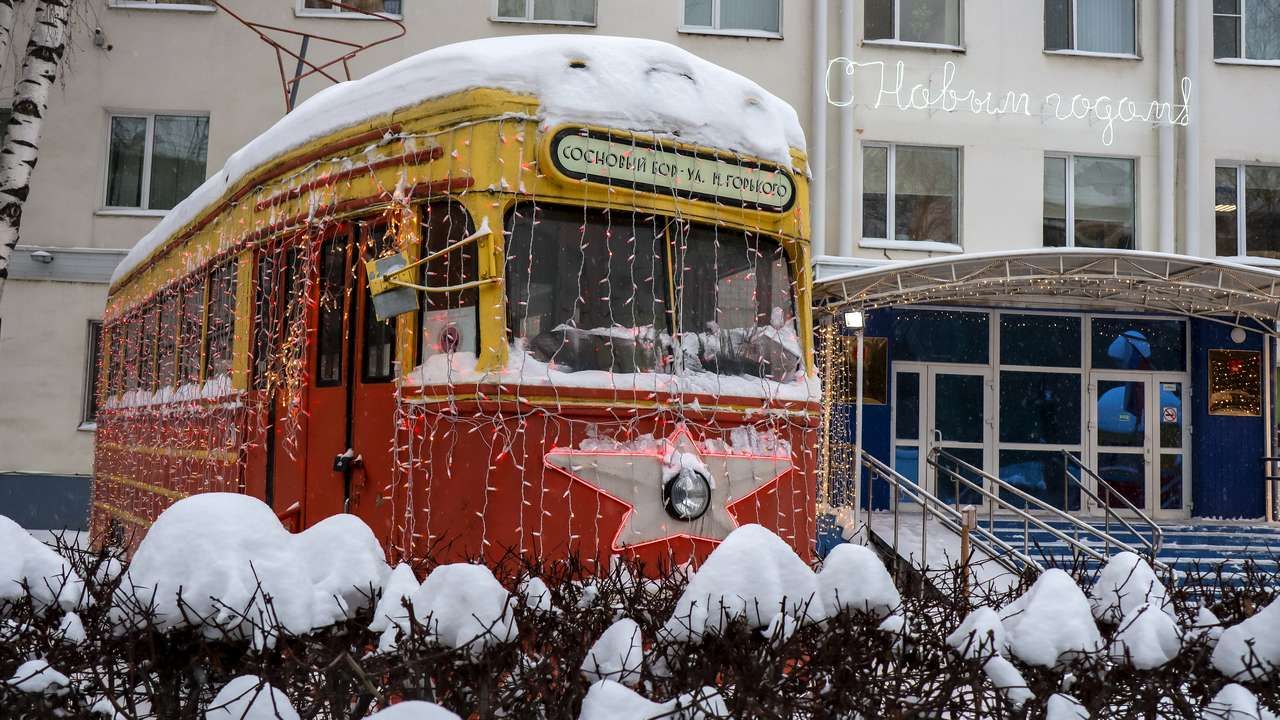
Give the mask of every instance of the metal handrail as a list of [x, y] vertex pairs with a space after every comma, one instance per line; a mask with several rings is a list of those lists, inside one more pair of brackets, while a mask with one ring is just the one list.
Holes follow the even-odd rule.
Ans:
[[[927, 463], [938, 471], [947, 473], [955, 484], [957, 501], [961, 484], [977, 492], [988, 499], [989, 526], [994, 527], [994, 510], [996, 505], [1022, 519], [1024, 524], [1023, 553], [1029, 554], [1029, 532], [1032, 525], [1056, 538], [1069, 546], [1101, 563], [1107, 563], [1112, 545], [1122, 550], [1142, 555], [1137, 549], [1113, 536], [1038, 498], [1029, 494], [997, 477], [970, 464], [938, 447], [934, 447], [928, 454]], [[1019, 508], [1001, 496], [1003, 490], [1073, 526], [1077, 530], [1100, 537], [1105, 543], [1107, 554], [1100, 553], [1092, 547], [1065, 533], [1023, 508]], [[943, 466], [938, 461], [942, 457], [954, 463], [962, 469], [981, 477], [1002, 492], [994, 492], [982, 484], [975, 483], [953, 468]], [[1168, 567], [1151, 557], [1151, 564], [1158, 570], [1167, 571]]]
[[[857, 449], [863, 464], [870, 473], [885, 480], [892, 489], [891, 503], [894, 531], [891, 544], [894, 552], [898, 554], [899, 500], [903, 494], [922, 508], [921, 535], [921, 567], [927, 567], [928, 527], [928, 516], [932, 515], [944, 527], [959, 535], [962, 531], [963, 517], [960, 511], [924, 489], [878, 459]], [[1044, 572], [1044, 567], [1040, 563], [990, 531], [979, 526], [971, 530], [970, 541], [974, 546], [1011, 573], [1019, 576], [1023, 570], [1008, 558], [1014, 557], [1037, 572]]]
[[[1066, 450], [1060, 450], [1067, 463], [1073, 464], [1089, 475], [1097, 485], [1105, 490], [1106, 499], [1101, 498], [1083, 482], [1068, 471], [1063, 471], [1066, 478], [1103, 509], [1106, 534], [1110, 534], [1110, 520], [1112, 516], [1138, 538], [1148, 548], [1149, 558], [1155, 562], [1163, 543], [1163, 531], [1156, 522], [1124, 496], [1117, 491], [1097, 472], [1083, 463], [1081, 459]], [[1130, 510], [1150, 528], [1152, 540], [1148, 541], [1133, 525], [1114, 511], [1109, 502], [1112, 496], [1119, 498], [1126, 508]]]

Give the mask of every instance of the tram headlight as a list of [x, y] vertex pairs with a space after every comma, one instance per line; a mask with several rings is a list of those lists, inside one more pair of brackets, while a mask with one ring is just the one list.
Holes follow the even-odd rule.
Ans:
[[712, 492], [710, 482], [706, 476], [700, 472], [686, 467], [681, 469], [679, 473], [667, 482], [663, 489], [663, 501], [666, 510], [671, 517], [684, 521], [693, 521], [705, 514], [710, 505]]

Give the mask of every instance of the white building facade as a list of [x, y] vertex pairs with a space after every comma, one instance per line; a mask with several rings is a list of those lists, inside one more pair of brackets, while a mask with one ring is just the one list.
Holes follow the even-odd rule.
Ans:
[[[320, 35], [363, 44], [390, 37], [349, 62], [353, 78], [438, 45], [487, 36], [532, 33], [629, 35], [671, 42], [748, 77], [794, 105], [806, 130], [814, 173], [814, 249], [820, 277], [878, 263], [1047, 246], [1097, 247], [1237, 258], [1262, 264], [1280, 256], [1280, 107], [1280, 0], [654, 0], [350, 0], [350, 4], [395, 18], [405, 29], [317, 0], [226, 0], [225, 7], [249, 20], [313, 36], [307, 58], [324, 62], [343, 52]], [[206, 1], [92, 0], [76, 31], [66, 79], [52, 99], [19, 245], [0, 309], [0, 506], [41, 525], [76, 524], [70, 516], [42, 517], [33, 498], [59, 492], [74, 507], [92, 470], [94, 326], [114, 263], [176, 202], [286, 111], [275, 52], [227, 12]], [[1104, 117], [1150, 113], [1152, 101], [1186, 109], [1186, 125]], [[311, 76], [302, 84], [299, 102], [329, 83]], [[828, 66], [838, 56], [859, 64], [848, 87], [841, 64]], [[296, 51], [302, 36], [266, 31]], [[1011, 112], [992, 112], [1012, 92]]]

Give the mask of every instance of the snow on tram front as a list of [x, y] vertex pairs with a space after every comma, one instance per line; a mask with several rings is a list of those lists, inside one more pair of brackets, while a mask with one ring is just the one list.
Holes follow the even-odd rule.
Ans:
[[[108, 354], [95, 483], [95, 529], [144, 524], [176, 497], [221, 489], [260, 496], [297, 529], [344, 510], [364, 518], [396, 556], [500, 561], [511, 553], [548, 559], [576, 556], [591, 565], [621, 553], [657, 567], [702, 556], [739, 524], [762, 523], [809, 557], [815, 533], [815, 469], [820, 406], [813, 364], [804, 143], [793, 109], [752, 82], [662, 42], [548, 36], [475, 41], [433, 50], [314, 97], [248, 146], [139, 244], [118, 273], [107, 307]], [[187, 369], [166, 360], [171, 343], [205, 348]]]

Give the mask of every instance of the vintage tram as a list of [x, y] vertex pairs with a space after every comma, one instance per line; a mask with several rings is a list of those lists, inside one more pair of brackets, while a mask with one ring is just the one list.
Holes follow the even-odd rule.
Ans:
[[815, 535], [815, 474], [819, 400], [812, 358], [807, 190], [802, 136], [792, 108], [749, 81], [667, 44], [626, 39], [544, 36], [476, 41], [440, 48], [318, 93], [238, 153], [140, 242], [117, 272], [108, 298], [93, 499], [94, 536], [137, 537], [167, 505], [192, 493], [243, 492], [263, 499], [295, 531], [336, 513], [353, 512], [373, 527], [392, 556], [446, 560], [530, 556], [603, 562], [619, 552], [662, 565], [701, 557], [739, 523], [763, 523], [808, 557]]

